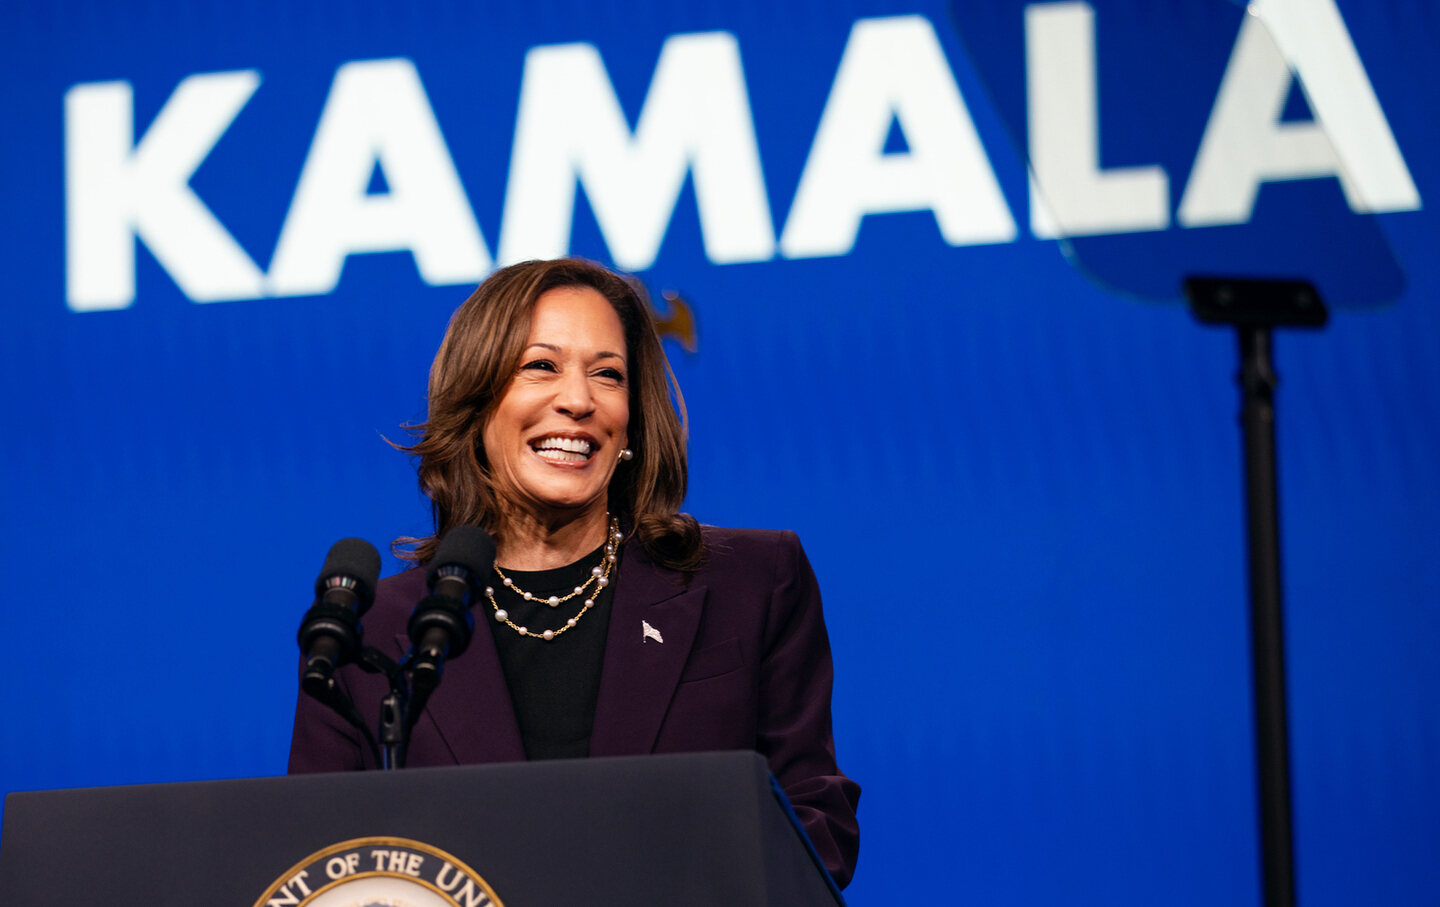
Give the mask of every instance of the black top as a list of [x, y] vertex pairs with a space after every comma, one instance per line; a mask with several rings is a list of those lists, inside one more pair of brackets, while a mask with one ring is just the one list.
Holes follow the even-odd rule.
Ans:
[[[494, 572], [486, 583], [495, 589], [495, 600], [514, 623], [536, 633], [560, 629], [583, 608], [584, 599], [594, 596], [596, 604], [570, 629], [549, 642], [539, 637], [520, 636], [514, 629], [494, 619], [495, 611], [488, 599], [483, 600], [486, 622], [490, 624], [528, 760], [588, 757], [611, 606], [609, 585], [597, 594], [594, 582], [584, 592], [552, 608], [545, 600], [553, 594], [563, 598], [590, 577], [592, 568], [601, 564], [603, 546], [565, 567], [542, 571], [504, 571], [517, 587], [536, 596], [529, 602], [504, 584]], [[612, 570], [610, 577], [612, 587], [619, 570]]]

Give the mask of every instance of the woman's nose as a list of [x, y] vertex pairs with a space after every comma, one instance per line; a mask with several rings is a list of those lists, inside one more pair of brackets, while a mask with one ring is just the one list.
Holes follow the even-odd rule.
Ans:
[[581, 371], [573, 369], [561, 376], [555, 402], [556, 409], [575, 418], [587, 417], [594, 409], [594, 400], [589, 384], [588, 377]]

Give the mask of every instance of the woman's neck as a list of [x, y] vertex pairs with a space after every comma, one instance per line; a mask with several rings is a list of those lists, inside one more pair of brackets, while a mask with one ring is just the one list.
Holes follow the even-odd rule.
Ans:
[[503, 568], [525, 571], [548, 570], [574, 563], [604, 543], [609, 529], [606, 510], [598, 507], [567, 520], [542, 520], [530, 514], [520, 513], [507, 514], [498, 536], [496, 563]]

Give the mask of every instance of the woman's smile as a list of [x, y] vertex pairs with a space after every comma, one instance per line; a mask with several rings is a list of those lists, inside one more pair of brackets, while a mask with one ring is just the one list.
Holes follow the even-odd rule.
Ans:
[[540, 457], [553, 464], [573, 466], [589, 462], [592, 458], [594, 447], [593, 439], [583, 435], [563, 435], [554, 434], [547, 435], [530, 442], [530, 446]]

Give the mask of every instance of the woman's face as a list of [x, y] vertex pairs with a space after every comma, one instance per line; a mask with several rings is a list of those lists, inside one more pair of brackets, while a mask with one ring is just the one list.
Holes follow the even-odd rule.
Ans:
[[540, 295], [533, 310], [530, 331], [520, 365], [483, 430], [483, 445], [501, 500], [545, 519], [606, 509], [608, 484], [618, 464], [619, 452], [628, 444], [629, 392], [628, 352], [620, 319], [611, 304], [595, 289], [579, 286], [554, 288]]

